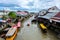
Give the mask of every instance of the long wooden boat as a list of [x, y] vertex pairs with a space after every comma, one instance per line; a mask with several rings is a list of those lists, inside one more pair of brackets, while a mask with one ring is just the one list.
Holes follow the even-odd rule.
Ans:
[[14, 40], [18, 32], [18, 28], [22, 27], [21, 26], [21, 23], [19, 21], [18, 23], [12, 26], [12, 28], [9, 28], [11, 29], [7, 32], [6, 36], [6, 40]]
[[47, 27], [42, 23], [40, 23], [40, 28], [44, 31], [42, 32], [47, 32]]
[[[7, 36], [6, 39], [7, 40], [14, 40], [17, 34], [18, 30], [17, 28], [13, 35], [5, 35]], [[11, 33], [12, 33], [12, 32], [11, 31]]]

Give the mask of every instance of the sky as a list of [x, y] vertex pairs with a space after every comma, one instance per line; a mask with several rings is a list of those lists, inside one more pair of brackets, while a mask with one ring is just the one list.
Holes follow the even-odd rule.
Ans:
[[60, 0], [0, 0], [0, 10], [4, 10], [2, 9], [7, 10], [21, 10], [25, 11], [23, 10], [30, 11], [38, 11], [42, 9], [47, 9], [53, 6], [58, 6], [56, 7], [60, 8]]

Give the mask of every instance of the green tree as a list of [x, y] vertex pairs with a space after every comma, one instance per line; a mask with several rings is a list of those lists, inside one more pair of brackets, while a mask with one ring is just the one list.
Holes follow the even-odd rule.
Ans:
[[16, 18], [16, 12], [11, 11], [11, 13], [10, 11], [8, 15], [10, 18], [14, 18], [12, 19]]

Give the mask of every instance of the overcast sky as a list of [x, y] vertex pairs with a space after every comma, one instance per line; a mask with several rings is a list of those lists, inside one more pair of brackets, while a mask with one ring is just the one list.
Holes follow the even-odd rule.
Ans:
[[33, 11], [37, 11], [41, 9], [46, 9], [53, 6], [58, 6], [56, 7], [60, 8], [60, 0], [0, 0], [0, 9], [4, 9], [2, 8], [9, 10], [26, 10]]

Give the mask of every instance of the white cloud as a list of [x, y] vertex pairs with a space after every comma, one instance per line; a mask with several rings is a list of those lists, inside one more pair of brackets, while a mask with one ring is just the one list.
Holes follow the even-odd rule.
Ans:
[[19, 5], [24, 8], [30, 9], [30, 6], [26, 5], [30, 2], [33, 2], [33, 0], [19, 0], [21, 1], [18, 0], [18, 5]]
[[0, 10], [10, 10], [10, 8], [6, 7], [0, 7]]
[[60, 0], [56, 0], [54, 1], [57, 7], [60, 8]]
[[[0, 0], [0, 3], [6, 3], [11, 4], [9, 3], [14, 4], [16, 4], [23, 8], [32, 9], [32, 8], [38, 10], [38, 9], [42, 9], [46, 8], [44, 9], [57, 5], [55, 6], [60, 7], [60, 0], [1, 0], [3, 1]], [[33, 2], [33, 5], [31, 6], [26, 5], [30, 2]], [[16, 7], [14, 8], [18, 8], [20, 7]]]

